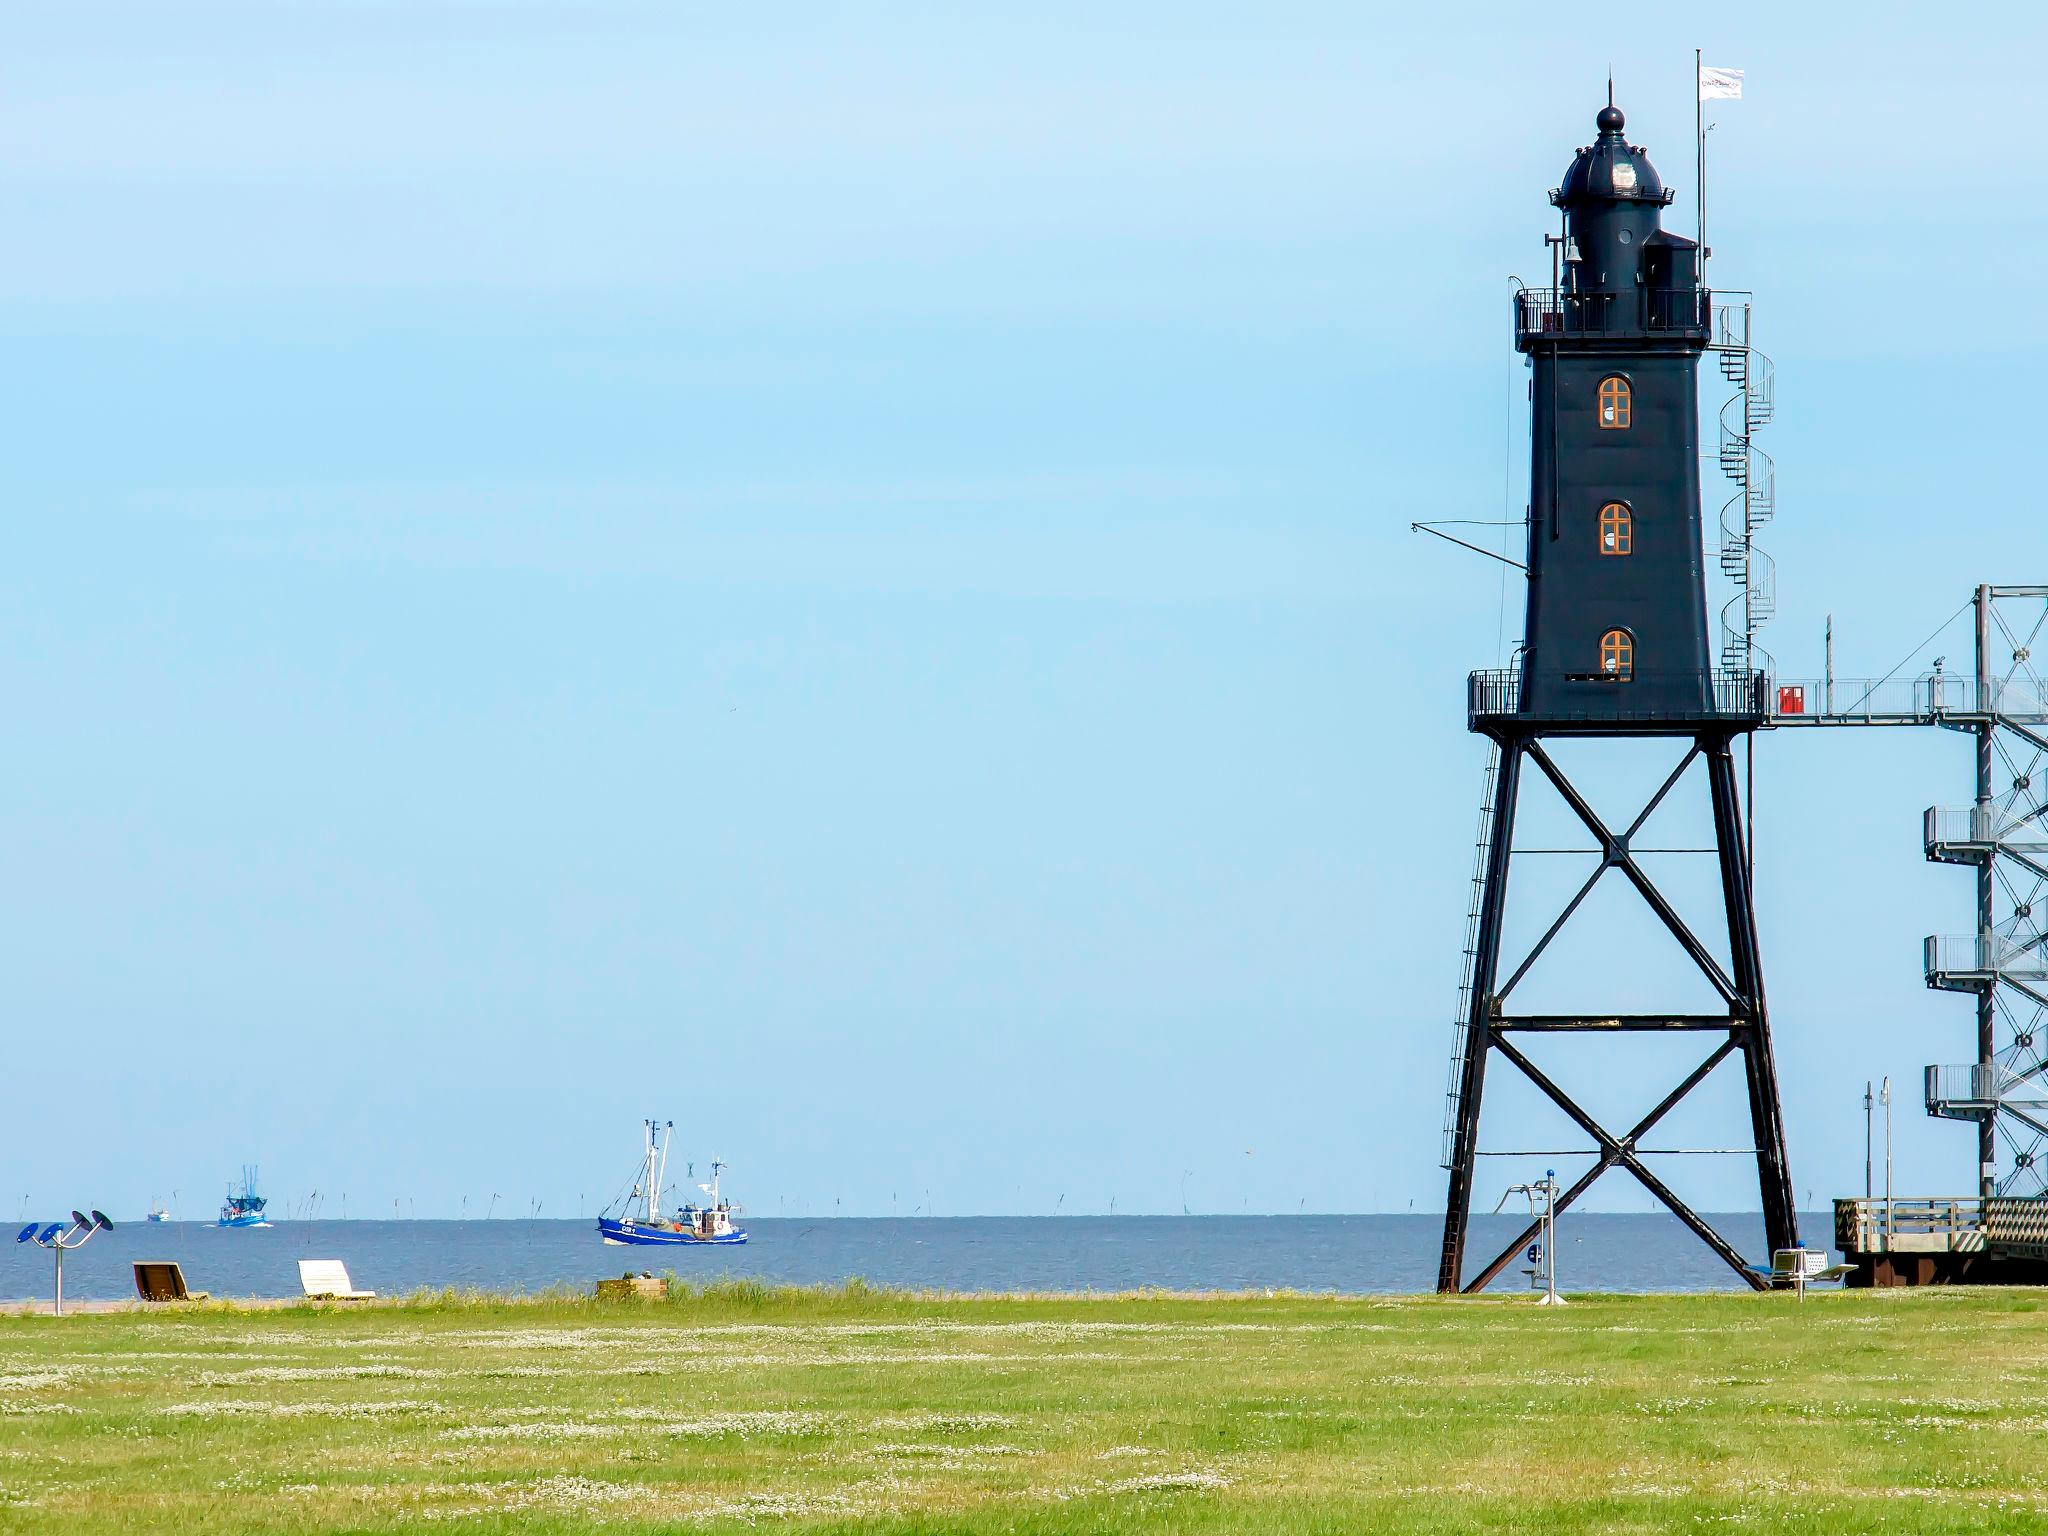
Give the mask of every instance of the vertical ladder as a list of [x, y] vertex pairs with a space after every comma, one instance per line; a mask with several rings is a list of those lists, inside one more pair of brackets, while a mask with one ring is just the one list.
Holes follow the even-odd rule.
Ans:
[[1484, 775], [1473, 862], [1467, 924], [1463, 946], [1462, 971], [1457, 1001], [1442, 1132], [1441, 1167], [1452, 1168], [1477, 950], [1477, 939], [1493, 830], [1494, 804], [1500, 760], [1500, 744], [1490, 741], [1488, 759]]

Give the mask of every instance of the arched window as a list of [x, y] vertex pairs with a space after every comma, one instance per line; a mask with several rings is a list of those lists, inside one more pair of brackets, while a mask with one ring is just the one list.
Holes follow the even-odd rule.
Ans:
[[1632, 551], [1632, 516], [1628, 506], [1619, 502], [1609, 502], [1601, 508], [1599, 519], [1599, 551], [1604, 556], [1628, 556]]
[[1600, 639], [1600, 672], [1626, 682], [1633, 676], [1633, 640], [1627, 631], [1617, 628], [1608, 630]]
[[1632, 393], [1629, 381], [1619, 376], [1609, 376], [1600, 383], [1598, 394], [1600, 428], [1605, 429], [1628, 429], [1631, 421]]

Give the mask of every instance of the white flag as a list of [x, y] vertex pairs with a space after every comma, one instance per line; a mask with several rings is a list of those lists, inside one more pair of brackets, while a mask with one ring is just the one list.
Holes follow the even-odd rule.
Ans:
[[1700, 100], [1723, 99], [1740, 99], [1742, 94], [1744, 70], [1702, 66], [1698, 69], [1698, 94]]

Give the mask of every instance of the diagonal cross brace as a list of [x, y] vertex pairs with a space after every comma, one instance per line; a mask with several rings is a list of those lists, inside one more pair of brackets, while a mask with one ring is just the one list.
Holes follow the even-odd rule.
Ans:
[[[1504, 984], [1495, 993], [1496, 1000], [1506, 997], [1546, 950], [1608, 870], [1630, 861], [1632, 840], [1674, 787], [1700, 751], [1696, 741], [1623, 834], [1618, 838], [1611, 836], [1590, 809], [1580, 812], [1582, 817], [1591, 816], [1589, 824], [1600, 842], [1600, 862]], [[1557, 771], [1546, 761], [1546, 770], [1557, 783]]]
[[[1622, 1138], [1616, 1139], [1587, 1114], [1511, 1042], [1499, 1037], [1491, 1043], [1600, 1146], [1600, 1160], [1573, 1186], [1556, 1210], [1576, 1197], [1610, 1167], [1623, 1166], [1755, 1290], [1765, 1285], [1733, 1248], [1640, 1160], [1633, 1144], [1735, 1047], [1739, 1037], [1732, 1030], [1729, 1038], [1639, 1125]], [[1473, 1292], [1494, 1278], [1528, 1238], [1525, 1234], [1465, 1289]]]
[[[1732, 1034], [1622, 1138], [1621, 1145], [1632, 1146], [1651, 1130], [1665, 1115], [1734, 1050], [1737, 1038]], [[1541, 1222], [1533, 1222], [1463, 1289], [1468, 1293], [1475, 1293], [1490, 1284], [1524, 1246], [1539, 1235]], [[1603, 1150], [1597, 1162], [1562, 1195], [1552, 1209], [1553, 1215], [1569, 1206], [1605, 1172], [1616, 1165], [1617, 1158]]]
[[1505, 983], [1495, 993], [1496, 1000], [1505, 998], [1548, 947], [1607, 871], [1629, 858], [1628, 845], [1676, 784], [1700, 750], [1696, 742], [1651, 798], [1620, 838], [1610, 837], [1595, 817], [1595, 834], [1601, 840], [1600, 862]]
[[1620, 869], [1727, 1004], [1746, 1012], [1750, 1001], [1742, 996], [1718, 962], [1637, 863], [1628, 844], [1702, 750], [1697, 740], [1625, 833], [1617, 837], [1538, 743], [1532, 741], [1525, 750], [1602, 847], [1602, 864], [1506, 984], [1494, 996], [1501, 999], [1526, 972], [1604, 872], [1611, 867]]

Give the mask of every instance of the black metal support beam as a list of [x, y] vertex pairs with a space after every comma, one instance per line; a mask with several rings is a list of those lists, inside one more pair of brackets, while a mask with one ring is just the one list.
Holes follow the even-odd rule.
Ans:
[[1736, 982], [1755, 1026], [1741, 1036], [1767, 1248], [1771, 1251], [1798, 1246], [1797, 1211], [1785, 1149], [1784, 1127], [1769, 1029], [1748, 863], [1742, 855], [1741, 812], [1730, 740], [1724, 736], [1711, 743], [1707, 754], [1711, 794], [1722, 873], [1722, 884], [1730, 951]]
[[1501, 925], [1504, 913], [1524, 742], [1517, 740], [1500, 742], [1480, 919], [1476, 935], [1468, 1015], [1465, 1020], [1464, 1055], [1453, 1136], [1452, 1162], [1437, 1290], [1454, 1293], [1458, 1288], [1476, 1159], [1479, 1115], [1490, 1032], [1489, 1018], [1494, 1009], [1492, 994], [1498, 965]]
[[[1499, 1051], [1593, 1141], [1594, 1162], [1559, 1199], [1562, 1210], [1610, 1169], [1623, 1168], [1718, 1255], [1745, 1283], [1760, 1289], [1766, 1282], [1721, 1235], [1644, 1163], [1639, 1140], [1722, 1061], [1739, 1052], [1744, 1063], [1752, 1137], [1768, 1242], [1772, 1249], [1796, 1245], [1796, 1223], [1764, 998], [1752, 896], [1731, 742], [1740, 729], [1719, 725], [1692, 734], [1683, 757], [1623, 832], [1616, 834], [1544, 749], [1538, 730], [1500, 735], [1502, 772], [1497, 777], [1475, 950], [1438, 1287], [1441, 1292], [1478, 1291], [1495, 1279], [1535, 1233], [1527, 1231], [1466, 1283], [1462, 1270], [1487, 1055]], [[1505, 1014], [1500, 1002], [1579, 910], [1592, 886], [1608, 869], [1619, 869], [1727, 1005], [1719, 1014]], [[1610, 1134], [1512, 1042], [1515, 1034], [1702, 1032], [1726, 1032], [1712, 1054], [1624, 1136]], [[1597, 842], [1600, 866], [1502, 985], [1497, 984], [1521, 763], [1530, 758]], [[1704, 760], [1715, 828], [1729, 956], [1726, 967], [1688, 925], [1638, 863], [1631, 842], [1697, 759]]]
[[[1720, 1045], [1619, 1140], [1619, 1145], [1633, 1148], [1664, 1116], [1725, 1059], [1736, 1046], [1732, 1037]], [[1533, 1222], [1464, 1288], [1466, 1293], [1477, 1293], [1491, 1283], [1523, 1248], [1541, 1233], [1541, 1221]], [[1612, 1150], [1601, 1150], [1597, 1161], [1559, 1199], [1553, 1211], [1561, 1211], [1572, 1203], [1603, 1174], [1616, 1165], [1618, 1158]]]
[[1572, 1032], [1595, 1031], [1628, 1032], [1726, 1030], [1748, 1028], [1752, 1021], [1743, 1016], [1711, 1015], [1650, 1014], [1597, 1017], [1578, 1015], [1522, 1015], [1497, 1017], [1492, 1021], [1495, 1033], [1524, 1032]]
[[[1532, 741], [1527, 752], [1594, 836], [1600, 840], [1611, 862], [1622, 871], [1697, 966], [1731, 1006], [1740, 1007], [1746, 1000], [1709, 950], [1690, 930], [1627, 850], [1625, 840], [1616, 838], [1606, 827], [1601, 818], [1538, 744]], [[1638, 828], [1700, 749], [1696, 741], [1673, 776], [1636, 821]]]
[[1601, 1145], [1603, 1160], [1624, 1167], [1753, 1288], [1764, 1289], [1764, 1283], [1726, 1240], [1643, 1164], [1633, 1149], [1608, 1133], [1511, 1043], [1500, 1039], [1495, 1046], [1507, 1058], [1588, 1135]]

